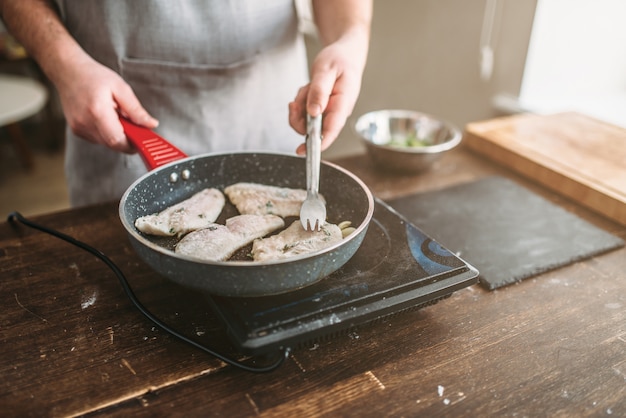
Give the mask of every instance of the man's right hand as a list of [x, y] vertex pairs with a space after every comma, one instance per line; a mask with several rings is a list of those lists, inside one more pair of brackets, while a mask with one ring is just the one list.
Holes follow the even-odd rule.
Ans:
[[158, 121], [151, 116], [143, 107], [128, 84], [118, 74], [87, 56], [83, 56], [80, 61], [66, 67], [67, 73], [57, 78], [56, 83], [64, 113], [69, 127], [77, 135], [92, 143], [101, 144], [117, 151], [128, 153], [135, 152], [132, 146], [127, 140], [119, 120], [120, 114], [126, 117], [137, 124], [152, 129], [158, 125]]

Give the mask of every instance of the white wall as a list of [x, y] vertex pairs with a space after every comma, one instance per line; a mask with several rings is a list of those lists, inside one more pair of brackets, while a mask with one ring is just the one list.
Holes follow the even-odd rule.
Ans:
[[[456, 124], [460, 128], [471, 121], [488, 119], [499, 115], [492, 107], [492, 96], [502, 92], [517, 95], [519, 91], [535, 8], [536, 0], [497, 0], [496, 23], [493, 36], [495, 59], [494, 71], [489, 81], [481, 80], [479, 60], [481, 36], [486, 0], [375, 0], [371, 45], [360, 98], [348, 126], [353, 124], [357, 116], [370, 110], [385, 108], [406, 108], [432, 114]], [[325, 159], [364, 151], [349, 126], [345, 127], [339, 139], [325, 154]], [[315, 52], [317, 46], [311, 43], [311, 53]]]

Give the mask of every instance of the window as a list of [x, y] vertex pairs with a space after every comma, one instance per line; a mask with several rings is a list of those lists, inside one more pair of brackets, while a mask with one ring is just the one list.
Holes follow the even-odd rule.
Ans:
[[626, 12], [626, 0], [538, 0], [519, 99], [520, 108], [541, 113], [552, 113], [562, 111], [578, 111], [618, 125], [626, 127], [626, 27], [623, 23]]

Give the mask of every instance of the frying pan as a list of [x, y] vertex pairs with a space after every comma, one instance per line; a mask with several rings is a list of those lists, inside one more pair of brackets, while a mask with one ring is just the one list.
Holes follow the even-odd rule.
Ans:
[[[337, 270], [347, 262], [359, 248], [364, 238], [374, 211], [374, 201], [371, 192], [361, 180], [347, 170], [328, 162], [322, 162], [320, 174], [320, 190], [327, 202], [327, 222], [338, 224], [343, 221], [351, 221], [356, 230], [339, 242], [323, 250], [273, 262], [246, 261], [245, 249], [228, 261], [203, 261], [175, 253], [176, 239], [146, 235], [135, 229], [134, 222], [139, 217], [158, 212], [193, 195], [203, 189], [213, 187], [223, 191], [225, 187], [238, 182], [250, 182], [274, 186], [306, 189], [305, 159], [294, 155], [256, 152], [216, 153], [189, 157], [151, 130], [136, 125], [122, 118], [125, 133], [138, 150], [150, 171], [138, 179], [126, 190], [119, 204], [119, 216], [134, 249], [141, 259], [157, 272], [179, 284], [217, 295], [236, 297], [251, 297], [271, 295], [292, 291], [317, 282]], [[228, 202], [217, 222], [222, 223], [238, 211]], [[286, 226], [296, 219], [285, 219]]]

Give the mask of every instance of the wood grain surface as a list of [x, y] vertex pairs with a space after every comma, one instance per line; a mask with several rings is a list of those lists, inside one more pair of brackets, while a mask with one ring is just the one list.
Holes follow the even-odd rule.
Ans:
[[[491, 293], [476, 285], [457, 292], [434, 306], [398, 315], [347, 334], [292, 352], [283, 366], [270, 374], [253, 374], [235, 369], [163, 333], [132, 307], [112, 272], [94, 256], [40, 232], [2, 222], [0, 228], [0, 410], [5, 416], [268, 416], [564, 416], [626, 416], [626, 248], [576, 263]], [[138, 297], [153, 312], [185, 334], [233, 356], [237, 356], [200, 294], [175, 285], [151, 271], [134, 253], [118, 218], [116, 203], [38, 216], [36, 220], [91, 244], [109, 256], [127, 276]], [[361, 156], [340, 160], [340, 164], [359, 175], [378, 197], [393, 198], [495, 174], [507, 176], [609, 232], [626, 239], [626, 228], [516, 175], [461, 147], [438, 162], [431, 172], [405, 178], [376, 171], [367, 158]]]
[[471, 148], [500, 163], [626, 226], [626, 129], [606, 123], [579, 113], [570, 112], [551, 115], [524, 114], [468, 124], [465, 131], [465, 140]]

